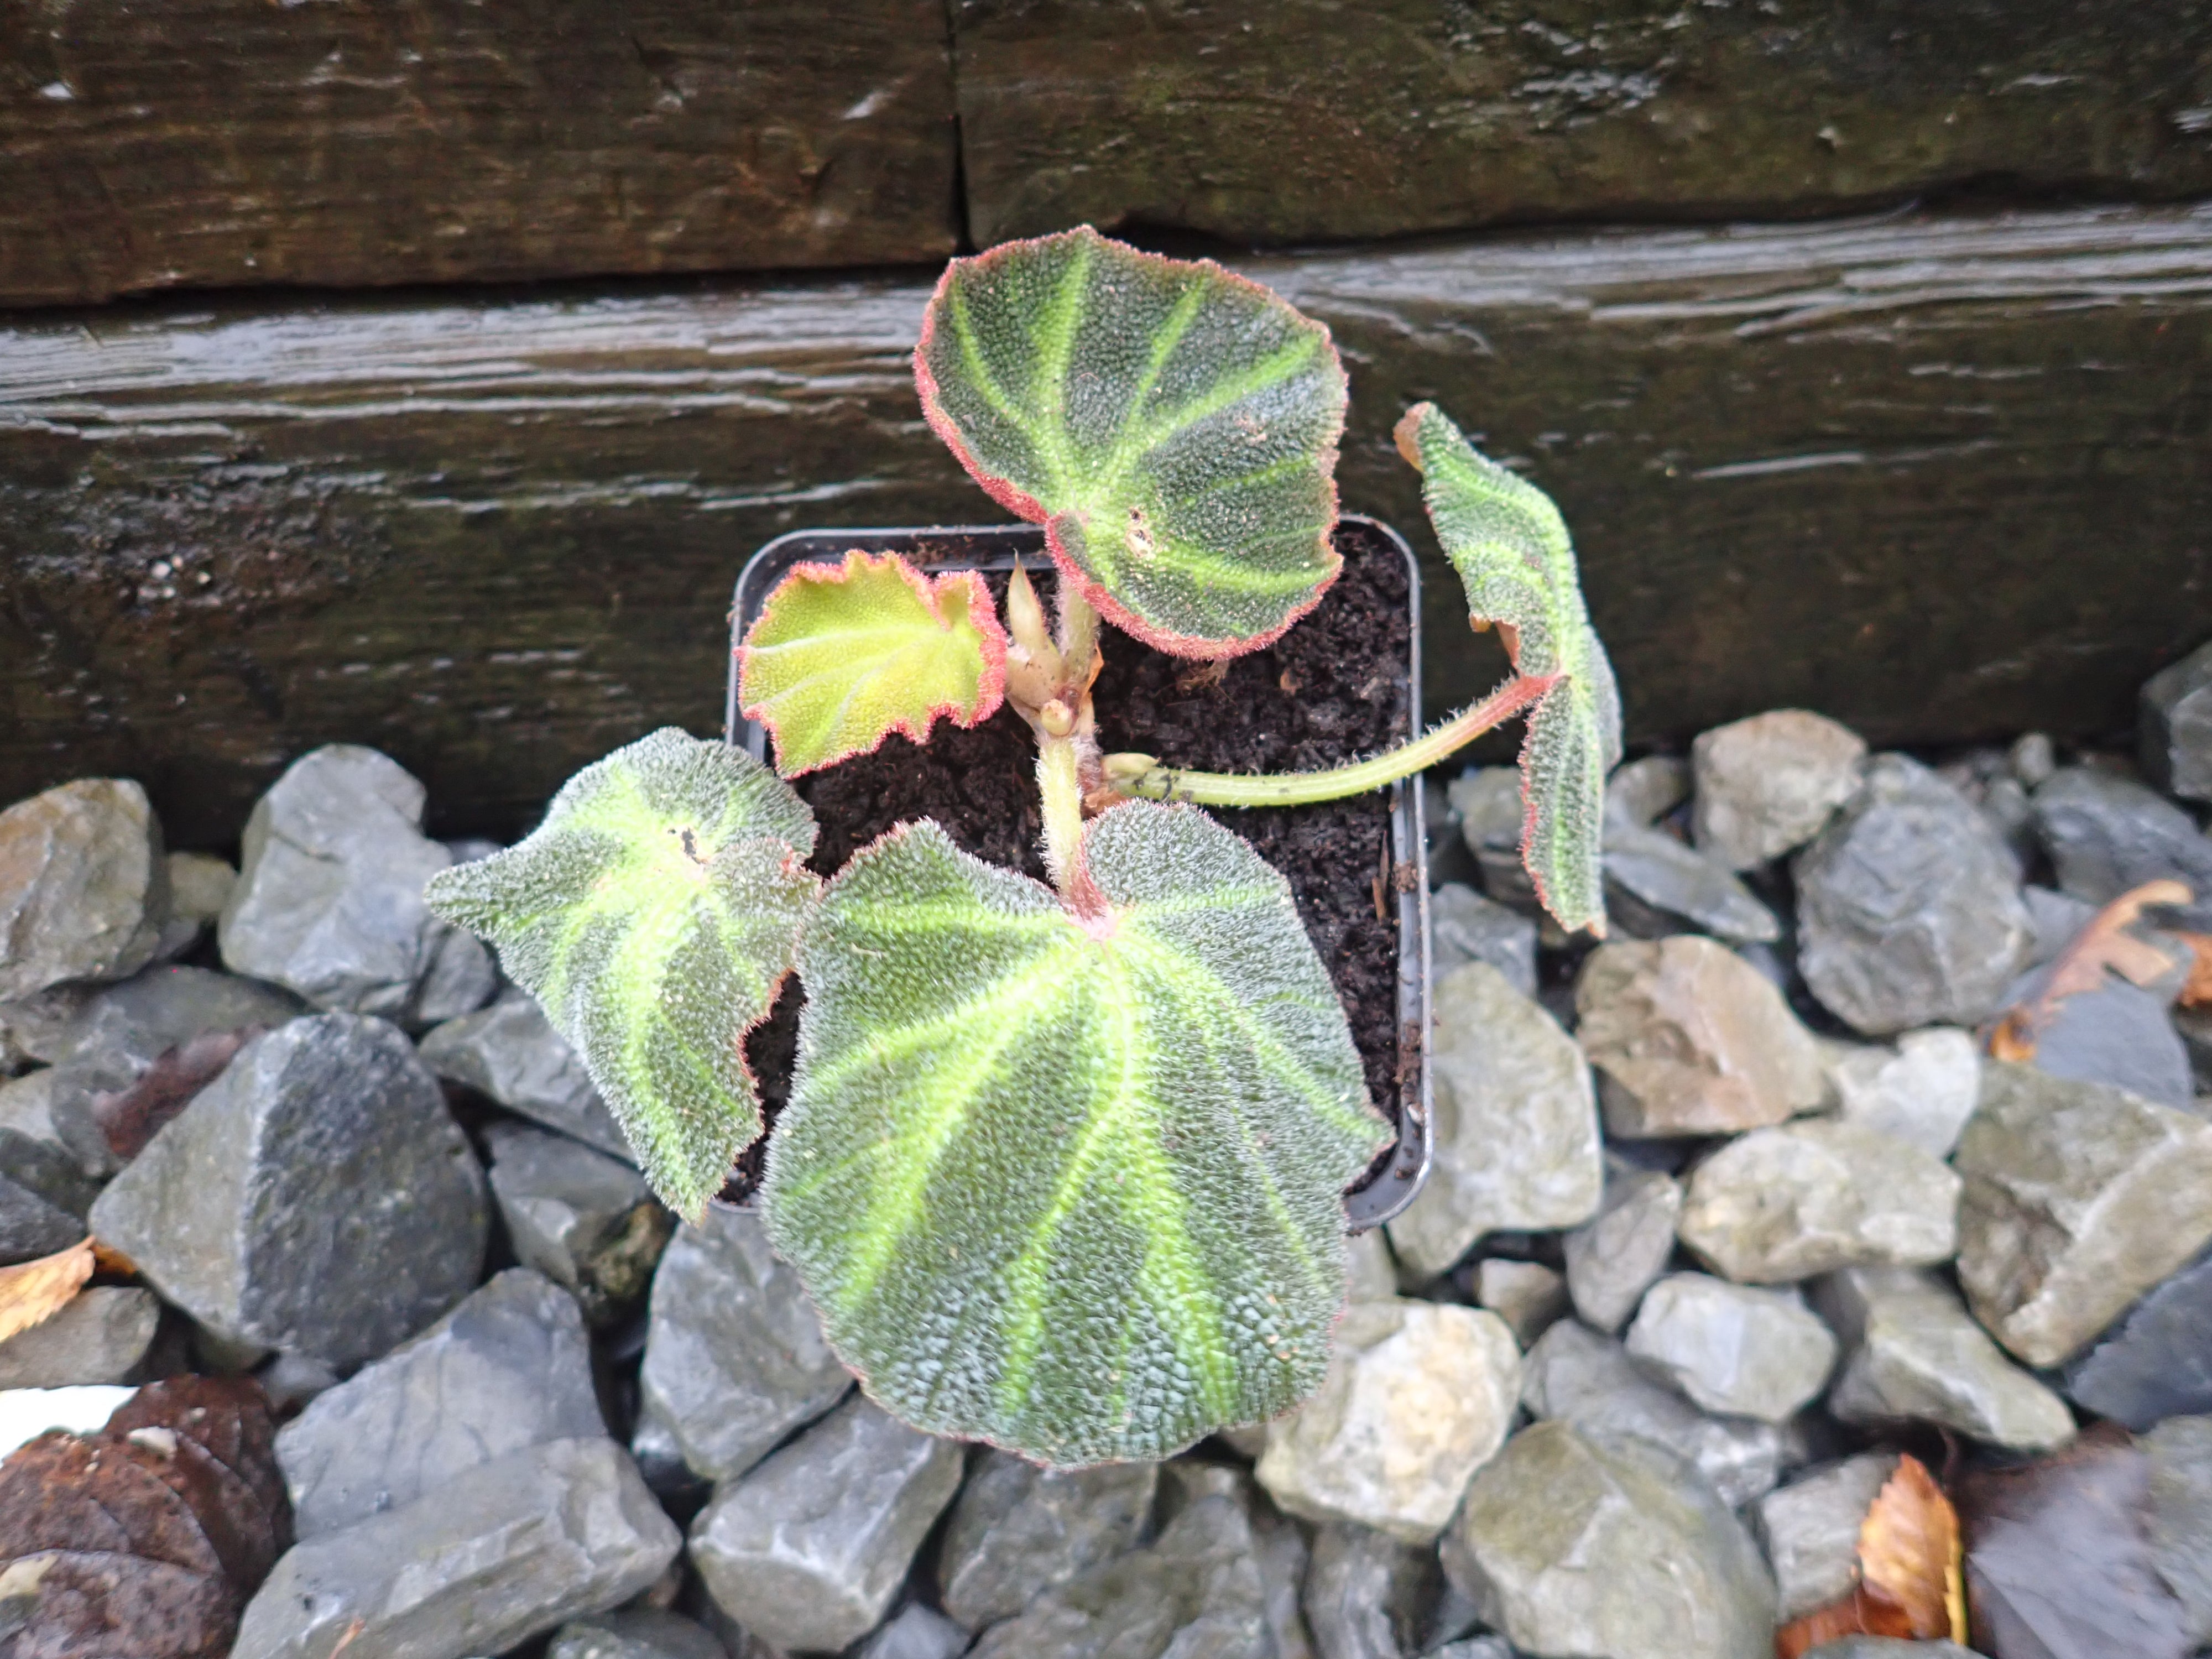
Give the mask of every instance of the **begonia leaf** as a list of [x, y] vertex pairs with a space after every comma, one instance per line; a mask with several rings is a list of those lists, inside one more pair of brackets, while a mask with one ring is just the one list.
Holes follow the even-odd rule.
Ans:
[[1472, 621], [1498, 624], [1519, 675], [1551, 683], [1529, 715], [1522, 755], [1524, 799], [1523, 858], [1544, 903], [1564, 928], [1605, 931], [1601, 849], [1605, 779], [1621, 756], [1621, 719], [1617, 682], [1583, 602], [1571, 540], [1560, 514], [1543, 490], [1475, 451], [1452, 422], [1431, 404], [1410, 410], [1396, 429], [1398, 448], [1424, 475], [1424, 501], [1442, 544], [1466, 589]]
[[771, 772], [742, 751], [665, 727], [577, 773], [555, 797], [543, 825], [514, 848], [438, 873], [425, 890], [432, 911], [495, 944], [506, 974], [538, 1000], [552, 1025], [572, 1043], [623, 1131], [653, 1189], [678, 1212], [696, 1218], [762, 1127], [755, 1082], [744, 1060], [743, 1036], [766, 1017], [791, 966], [800, 924], [820, 888], [803, 863], [817, 835], [811, 810]]
[[801, 941], [800, 971], [808, 990], [793, 1100], [769, 1144], [765, 1200], [772, 1241], [799, 1271], [838, 1353], [890, 1411], [929, 1431], [988, 1440], [1054, 1466], [1166, 1456], [1217, 1427], [1276, 1416], [1319, 1386], [1344, 1292], [1342, 1192], [1390, 1137], [1370, 1107], [1343, 1011], [1281, 878], [1240, 840], [1194, 808], [1134, 802], [1111, 808], [1087, 827], [1068, 904], [1043, 885], [962, 854], [933, 822], [904, 825], [858, 854], [826, 890]]
[[806, 563], [793, 568], [771, 593], [740, 646], [740, 703], [744, 714], [765, 726], [775, 740], [777, 770], [787, 778], [872, 750], [895, 731], [921, 744], [939, 716], [970, 728], [995, 713], [1003, 698], [1008, 642], [982, 576], [971, 569], [926, 577], [896, 554], [872, 556], [854, 549], [840, 565]]
[[1042, 523], [1060, 573], [1107, 618], [1158, 649], [1192, 658], [1230, 657], [1269, 643], [1316, 603], [1341, 566], [1330, 538], [1338, 514], [1334, 473], [1346, 402], [1346, 380], [1327, 330], [1267, 290], [1207, 261], [1185, 262], [1139, 252], [1083, 227], [951, 262], [932, 299], [915, 356], [917, 382], [928, 422], [994, 499], [1025, 520]]

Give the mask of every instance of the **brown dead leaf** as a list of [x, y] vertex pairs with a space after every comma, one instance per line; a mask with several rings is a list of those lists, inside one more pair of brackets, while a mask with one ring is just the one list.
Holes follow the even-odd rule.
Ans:
[[1956, 1510], [1923, 1465], [1907, 1455], [1877, 1497], [1862, 1526], [1858, 1553], [1864, 1583], [1905, 1611], [1916, 1638], [1966, 1640], [1962, 1582], [1962, 1543]]
[[1988, 1047], [1993, 1059], [2022, 1063], [2033, 1060], [2040, 1032], [2048, 1027], [2063, 999], [2102, 988], [2108, 971], [2144, 987], [2173, 970], [2175, 964], [2163, 951], [2126, 931], [2148, 908], [2191, 903], [2192, 890], [2176, 880], [2155, 880], [2124, 893], [2100, 909], [2057, 957], [2039, 994], [2006, 1012], [1990, 1034]]
[[1861, 1526], [1858, 1550], [1860, 1581], [1850, 1594], [1783, 1627], [1776, 1636], [1777, 1659], [1794, 1659], [1827, 1642], [1856, 1634], [1923, 1641], [1948, 1638], [1963, 1645], [1966, 1638], [1960, 1529], [1955, 1509], [1923, 1464], [1906, 1455], [1875, 1498]]
[[70, 1302], [93, 1274], [95, 1249], [90, 1237], [46, 1257], [0, 1269], [0, 1341], [45, 1322]]
[[2185, 945], [2192, 953], [2188, 977], [2178, 1000], [2185, 1006], [2198, 1007], [2212, 1005], [2212, 935], [2174, 929], [2172, 935]]

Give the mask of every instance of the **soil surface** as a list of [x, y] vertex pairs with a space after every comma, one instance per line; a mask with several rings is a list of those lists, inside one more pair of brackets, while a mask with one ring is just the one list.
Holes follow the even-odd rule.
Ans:
[[[1154, 650], [1106, 627], [1106, 664], [1093, 693], [1103, 749], [1146, 752], [1196, 769], [1221, 772], [1313, 770], [1379, 750], [1408, 734], [1404, 667], [1410, 642], [1406, 569], [1394, 545], [1361, 525], [1341, 525], [1337, 534], [1345, 570], [1316, 610], [1272, 647], [1221, 664], [1191, 663]], [[1395, 1118], [1401, 1091], [1396, 967], [1398, 936], [1388, 796], [1378, 793], [1316, 806], [1214, 813], [1287, 878], [1304, 921], [1341, 996], [1376, 1107]], [[901, 823], [930, 817], [976, 857], [1043, 879], [1033, 738], [1009, 708], [971, 732], [939, 726], [925, 749], [893, 735], [876, 752], [797, 781], [822, 826], [811, 866], [829, 877], [856, 850]], [[788, 1097], [803, 995], [794, 980], [746, 1045], [769, 1127]], [[743, 1154], [721, 1197], [735, 1201], [757, 1184], [769, 1135]], [[1053, 583], [1031, 573], [1048, 600]]]

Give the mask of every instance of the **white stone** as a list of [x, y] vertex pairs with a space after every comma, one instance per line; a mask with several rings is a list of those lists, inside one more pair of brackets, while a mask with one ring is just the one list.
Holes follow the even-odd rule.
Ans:
[[1692, 744], [1692, 762], [1695, 784], [1692, 823], [1697, 845], [1732, 869], [1748, 869], [1808, 842], [1854, 792], [1868, 749], [1863, 738], [1832, 720], [1802, 710], [1785, 709], [1769, 712], [1705, 732]]
[[1826, 1068], [1841, 1118], [1913, 1145], [1939, 1158], [1948, 1157], [1975, 1107], [1979, 1086], [1979, 1051], [1971, 1034], [1955, 1027], [1935, 1027], [1900, 1036], [1894, 1048], [1876, 1046], [1847, 1048]]
[[1568, 1287], [1577, 1314], [1593, 1328], [1609, 1334], [1617, 1331], [1635, 1310], [1645, 1290], [1662, 1272], [1673, 1250], [1685, 1194], [1680, 1183], [1662, 1171], [1641, 1170], [1617, 1161], [1609, 1164], [1601, 1212], [1592, 1221], [1566, 1236], [1564, 1248]]

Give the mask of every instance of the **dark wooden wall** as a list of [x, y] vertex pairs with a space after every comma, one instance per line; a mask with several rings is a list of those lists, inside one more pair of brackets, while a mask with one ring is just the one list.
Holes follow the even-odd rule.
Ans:
[[[1763, 706], [1808, 703], [1891, 742], [2119, 728], [2142, 676], [2212, 632], [2212, 210], [2188, 204], [2212, 190], [2212, 9], [2196, 4], [1738, 0], [1684, 8], [1588, 3], [422, 3], [0, 0], [0, 801], [88, 771], [144, 778], [181, 845], [228, 840], [255, 791], [302, 746], [337, 737], [379, 744], [428, 779], [445, 829], [514, 831], [574, 767], [658, 722], [715, 723], [729, 584], [750, 549], [786, 527], [998, 518], [921, 425], [905, 362], [935, 264], [955, 248], [1090, 219], [1172, 247], [1209, 246], [1330, 323], [1353, 376], [1344, 499], [1421, 536], [1416, 492], [1386, 433], [1407, 403], [1432, 397], [1559, 498], [1581, 542], [1593, 610], [1622, 670], [1634, 738], [1667, 740]], [[1494, 671], [1437, 567], [1428, 596], [1431, 700], [1468, 696]]]

